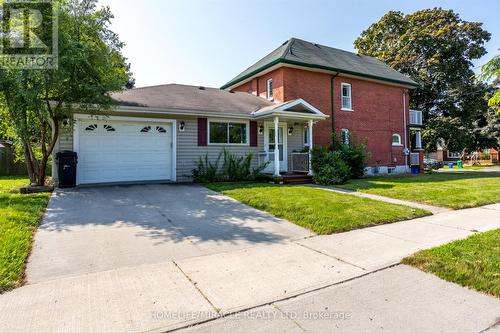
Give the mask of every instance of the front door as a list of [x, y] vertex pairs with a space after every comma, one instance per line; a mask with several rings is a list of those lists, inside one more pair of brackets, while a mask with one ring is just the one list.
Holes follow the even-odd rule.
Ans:
[[277, 144], [279, 151], [279, 164], [280, 171], [287, 172], [287, 137], [286, 135], [287, 131], [287, 127], [286, 123], [280, 123], [278, 129], [278, 143], [275, 142], [275, 132], [274, 123], [270, 122], [268, 123], [266, 122], [264, 126], [264, 148], [267, 153], [269, 163], [264, 171], [270, 173], [274, 173], [274, 153]]

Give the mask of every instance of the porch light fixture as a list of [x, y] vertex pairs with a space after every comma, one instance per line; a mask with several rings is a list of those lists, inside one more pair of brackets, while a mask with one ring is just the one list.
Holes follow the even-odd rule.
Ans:
[[264, 130], [264, 126], [262, 125], [260, 125], [258, 129], [258, 132], [259, 134], [263, 134]]
[[179, 130], [180, 132], [184, 132], [185, 128], [185, 122], [183, 121], [182, 120], [179, 124]]
[[288, 135], [292, 135], [294, 130], [294, 128], [293, 127], [289, 127], [288, 130]]

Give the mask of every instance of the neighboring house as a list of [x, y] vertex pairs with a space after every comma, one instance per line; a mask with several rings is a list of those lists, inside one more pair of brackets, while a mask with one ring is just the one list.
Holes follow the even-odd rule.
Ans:
[[[439, 161], [448, 162], [455, 162], [462, 159], [462, 152], [452, 152], [445, 149], [439, 146], [435, 152], [429, 153], [429, 157], [435, 159]], [[493, 148], [487, 148], [489, 149], [484, 149], [479, 153], [478, 158], [480, 163], [485, 163], [498, 164], [499, 160], [499, 154], [497, 149]], [[471, 158], [472, 152], [468, 152], [464, 158], [465, 162], [470, 162]]]
[[[118, 106], [106, 118], [74, 113], [74, 121], [63, 128], [55, 151], [72, 150], [78, 153], [77, 184], [158, 180], [189, 181], [198, 159], [206, 154], [212, 162], [224, 148], [239, 155], [252, 153], [254, 166], [268, 161], [266, 172], [274, 174], [294, 172], [310, 173], [309, 147], [315, 144], [331, 144], [332, 126], [345, 142], [353, 139], [366, 141], [372, 158], [367, 172], [406, 172], [408, 163], [404, 151], [409, 145], [410, 116], [408, 90], [416, 86], [415, 82], [376, 59], [291, 38], [277, 49], [219, 89], [172, 84], [126, 90], [112, 95]], [[420, 142], [420, 132], [417, 127], [417, 149]], [[53, 173], [57, 182], [55, 167]]]

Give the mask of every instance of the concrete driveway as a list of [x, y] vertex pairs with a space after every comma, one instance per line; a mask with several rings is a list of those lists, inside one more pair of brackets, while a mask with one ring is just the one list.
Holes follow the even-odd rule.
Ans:
[[277, 244], [313, 235], [310, 231], [255, 209], [196, 185], [156, 185], [115, 186], [84, 188], [55, 192], [50, 202], [44, 219], [37, 233], [27, 269], [27, 283], [34, 283], [61, 277], [162, 262], [217, 253], [251, 247], [256, 245]]

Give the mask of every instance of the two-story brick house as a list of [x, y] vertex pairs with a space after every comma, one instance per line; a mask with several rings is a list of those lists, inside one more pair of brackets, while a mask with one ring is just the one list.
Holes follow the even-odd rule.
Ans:
[[[408, 163], [404, 150], [408, 147], [410, 119], [418, 119], [418, 113], [409, 111], [408, 90], [416, 86], [415, 82], [376, 59], [292, 38], [219, 89], [175, 84], [170, 84], [126, 90], [112, 95], [117, 104], [115, 109], [98, 118], [84, 112], [74, 112], [72, 121], [63, 126], [54, 153], [64, 150], [72, 150], [78, 154], [77, 184], [141, 181], [189, 181], [200, 156], [214, 162], [224, 149], [237, 155], [252, 154], [252, 165], [266, 164], [265, 171], [275, 175], [292, 173], [311, 174], [310, 149], [313, 145], [326, 145], [332, 142], [332, 129], [344, 140], [366, 140], [371, 157], [367, 173], [406, 172]], [[57, 183], [57, 171], [54, 165], [53, 174]], [[416, 147], [421, 142], [417, 130]]]
[[315, 144], [329, 145], [332, 141], [332, 128], [339, 139], [346, 140], [346, 132], [355, 140], [366, 142], [370, 156], [369, 166], [379, 167], [380, 172], [394, 171], [403, 172], [407, 170], [407, 155], [404, 150], [409, 147], [409, 134], [410, 116], [408, 90], [418, 86], [415, 82], [376, 59], [345, 51], [292, 38], [224, 85], [222, 89], [249, 93], [278, 102], [285, 102], [299, 98], [304, 99], [330, 117], [329, 121], [322, 121], [315, 124], [314, 139]]

